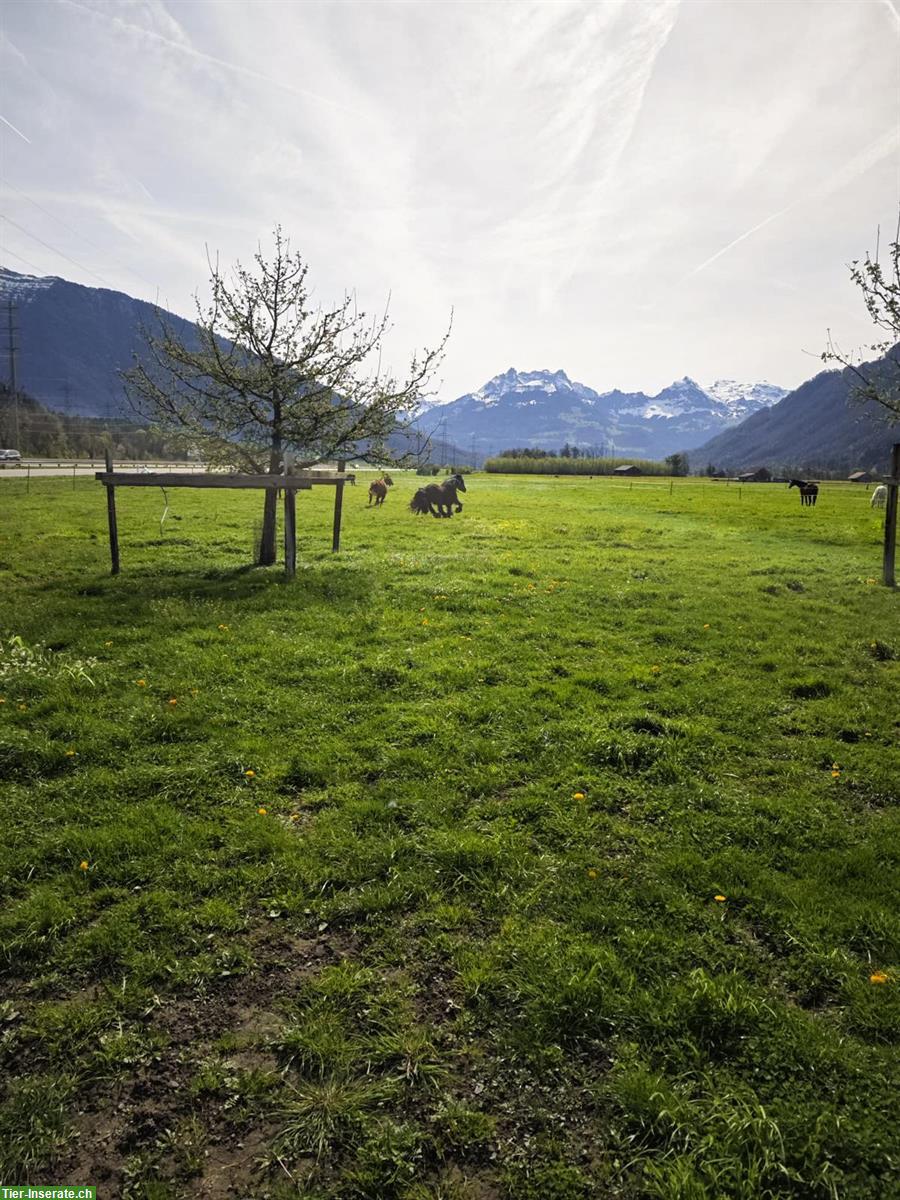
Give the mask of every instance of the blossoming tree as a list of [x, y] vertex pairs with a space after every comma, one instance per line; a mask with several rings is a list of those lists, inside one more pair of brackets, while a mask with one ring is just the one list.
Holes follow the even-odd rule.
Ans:
[[[414, 353], [400, 380], [380, 364], [383, 341], [390, 328], [388, 314], [368, 319], [349, 294], [332, 308], [312, 307], [306, 280], [308, 268], [278, 225], [270, 258], [258, 250], [249, 269], [237, 262], [228, 274], [210, 263], [210, 301], [205, 308], [197, 297], [195, 333], [191, 340], [177, 336], [161, 310], [155, 331], [145, 331], [146, 349], [124, 375], [128, 399], [139, 414], [212, 465], [237, 465], [255, 474], [281, 472], [289, 452], [296, 467], [364, 451], [380, 459], [391, 458], [387, 438], [408, 426], [443, 356], [450, 328], [435, 349]], [[267, 566], [276, 559], [276, 492], [267, 488], [258, 561]]]

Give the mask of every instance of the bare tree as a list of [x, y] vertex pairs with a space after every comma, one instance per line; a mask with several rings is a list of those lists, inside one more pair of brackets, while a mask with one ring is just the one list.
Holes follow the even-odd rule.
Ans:
[[[864, 260], [855, 260], [850, 265], [851, 280], [860, 288], [868, 312], [880, 335], [855, 354], [843, 351], [835, 342], [829, 329], [827, 333], [827, 346], [821, 357], [823, 362], [837, 362], [853, 374], [852, 396], [860, 402], [873, 402], [885, 408], [890, 424], [900, 420], [900, 217], [897, 232], [889, 250], [889, 262], [887, 272], [880, 262], [878, 238], [874, 257], [867, 251]], [[875, 356], [875, 362], [862, 361], [870, 355]]]
[[[184, 446], [216, 465], [236, 465], [252, 473], [280, 473], [288, 451], [299, 468], [324, 459], [365, 452], [380, 459], [398, 459], [388, 450], [387, 439], [408, 426], [442, 358], [450, 329], [435, 349], [414, 353], [402, 380], [381, 367], [382, 343], [390, 328], [387, 312], [370, 320], [349, 294], [332, 309], [312, 308], [306, 281], [308, 268], [277, 225], [270, 259], [259, 248], [249, 269], [236, 262], [228, 275], [210, 261], [211, 303], [205, 308], [196, 299], [196, 324], [188, 338], [177, 335], [163, 311], [157, 311], [158, 330], [145, 332], [147, 347], [124, 377], [131, 406]], [[276, 492], [267, 488], [259, 562], [266, 566], [276, 560]]]

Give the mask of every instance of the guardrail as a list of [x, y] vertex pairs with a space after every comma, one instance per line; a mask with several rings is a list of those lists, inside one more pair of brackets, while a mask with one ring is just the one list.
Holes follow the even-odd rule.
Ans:
[[[40, 459], [23, 458], [19, 460], [0, 460], [0, 469], [7, 468], [20, 468], [30, 467], [36, 469], [47, 468], [92, 469], [103, 468], [105, 464], [103, 459], [80, 460]], [[145, 467], [183, 468], [204, 469], [204, 464], [195, 462], [175, 461], [136, 460], [127, 464], [137, 469]]]

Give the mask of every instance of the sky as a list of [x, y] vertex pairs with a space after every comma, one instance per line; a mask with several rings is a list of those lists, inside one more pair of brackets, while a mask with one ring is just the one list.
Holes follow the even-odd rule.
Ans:
[[249, 262], [278, 222], [307, 263], [316, 301], [328, 307], [352, 291], [363, 309], [392, 315], [384, 359], [400, 373], [413, 350], [438, 343], [453, 312], [453, 331], [434, 392], [443, 400], [472, 391], [506, 368], [558, 370], [594, 388], [656, 391], [677, 378], [763, 380], [791, 388], [818, 372], [828, 329], [848, 349], [872, 340], [872, 330], [847, 264], [894, 237], [900, 201], [900, 0], [513, 0], [289, 2], [285, 0], [1, 0], [0, 39], [0, 263], [18, 271], [113, 288], [191, 316], [208, 293], [207, 251], [222, 263]]

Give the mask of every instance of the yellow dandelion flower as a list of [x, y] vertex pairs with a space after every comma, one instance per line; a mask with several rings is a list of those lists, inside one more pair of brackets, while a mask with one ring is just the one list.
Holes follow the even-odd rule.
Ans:
[[653, 665], [650, 670], [654, 673], [658, 673], [661, 671], [661, 667], [658, 665]]
[[5, 698], [0, 698], [0, 704], [5, 704], [6, 702]]
[[250, 778], [255, 778], [255, 770], [249, 769], [244, 771], [245, 777]]
[[21, 702], [18, 706], [18, 710], [21, 711], [27, 711], [27, 705]]
[[597, 869], [590, 868], [587, 872], [588, 878], [592, 879], [596, 879], [598, 875]]
[[295, 813], [294, 813], [289, 816], [290, 821], [294, 822], [298, 820], [299, 820], [299, 814]]
[[831, 773], [831, 777], [836, 779], [841, 777], [840, 776], [841, 774], [840, 770], [833, 770]]
[[421, 625], [425, 626], [429, 624], [429, 620], [426, 618], [422, 620]]
[[875, 971], [870, 976], [870, 982], [874, 984], [883, 984], [888, 981], [888, 977], [886, 973], [882, 971]]
[[72, 757], [76, 755], [76, 751], [73, 749], [67, 749], [64, 754], [68, 757]]
[[80, 870], [85, 871], [89, 870], [89, 864], [87, 860], [82, 860], [80, 864]]
[[267, 810], [265, 807], [261, 807], [257, 810], [259, 815], [267, 815]]
[[831, 770], [839, 770], [840, 768], [839, 764], [833, 761]]
[[114, 642], [110, 641], [105, 641], [104, 646], [108, 648], [112, 646]]
[[573, 799], [580, 801], [585, 799], [585, 794], [580, 791], [576, 791], [573, 795]]
[[217, 628], [221, 631], [228, 631], [230, 627], [226, 624], [219, 624]]
[[145, 680], [144, 679], [140, 679], [136, 681], [137, 686], [142, 687], [146, 687], [147, 685]]
[[726, 902], [727, 897], [721, 894], [714, 895], [714, 900], [719, 903], [723, 903]]
[[173, 697], [169, 699], [168, 704], [170, 706], [174, 706], [178, 703], [177, 699]]
[[709, 629], [711, 624], [707, 623], [703, 625], [704, 630], [705, 629]]

